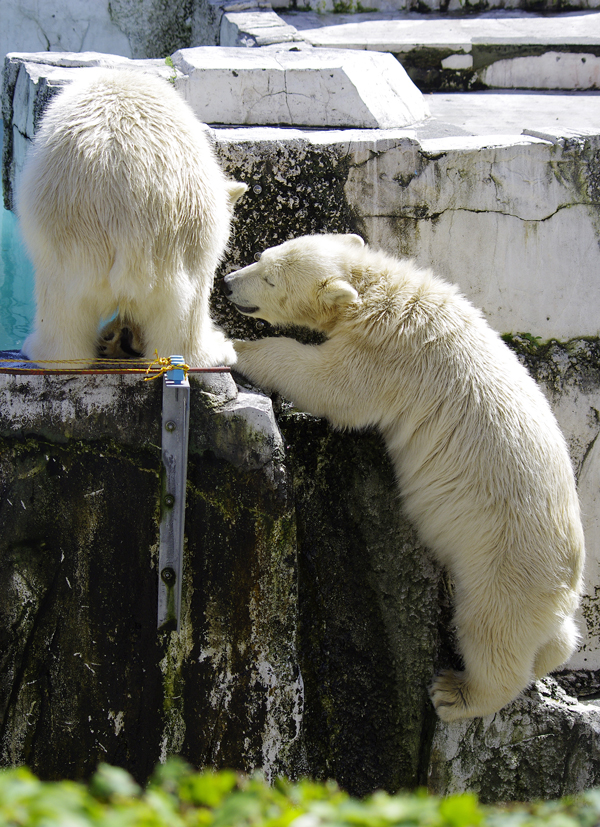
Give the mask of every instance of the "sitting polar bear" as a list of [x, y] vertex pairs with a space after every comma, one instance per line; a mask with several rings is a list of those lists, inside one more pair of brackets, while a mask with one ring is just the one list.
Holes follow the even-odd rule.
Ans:
[[321, 235], [295, 239], [265, 251], [258, 262], [224, 277], [224, 292], [241, 312], [278, 325], [297, 324], [320, 331], [328, 337], [324, 344], [308, 346], [286, 337], [235, 343], [238, 370], [259, 385], [277, 391], [311, 414], [325, 417], [340, 428], [378, 427], [384, 437], [396, 471], [406, 513], [419, 528], [422, 539], [449, 569], [455, 581], [455, 618], [464, 672], [444, 671], [435, 678], [430, 693], [440, 719], [447, 721], [493, 713], [515, 698], [530, 682], [565, 663], [578, 643], [572, 616], [578, 604], [584, 558], [584, 542], [573, 473], [564, 440], [545, 397], [522, 365], [457, 288], [438, 279], [429, 271], [369, 249], [358, 236]]
[[23, 234], [35, 268], [36, 313], [34, 331], [23, 344], [23, 353], [32, 360], [95, 360], [99, 322], [120, 310], [120, 322], [140, 331], [146, 358], [181, 354], [188, 364], [203, 367], [235, 361], [232, 343], [210, 322], [209, 299], [215, 271], [227, 244], [233, 204], [246, 191], [246, 185], [227, 180], [214, 156], [204, 127], [167, 80], [133, 69], [86, 69], [49, 104], [26, 161], [17, 207]]

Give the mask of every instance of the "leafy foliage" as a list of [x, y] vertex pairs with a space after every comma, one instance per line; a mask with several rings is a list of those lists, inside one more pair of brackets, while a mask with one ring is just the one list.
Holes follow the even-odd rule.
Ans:
[[397, 827], [531, 827], [539, 825], [550, 827], [593, 827], [600, 824], [600, 790], [591, 791], [575, 799], [498, 807], [481, 806], [473, 794], [462, 794], [439, 799], [422, 792], [392, 796], [379, 792], [363, 800], [353, 799], [331, 783], [322, 784], [304, 780], [295, 783], [278, 779], [270, 786], [260, 776], [246, 777], [230, 771], [196, 773], [179, 759], [172, 759], [157, 769], [147, 788], [143, 791], [125, 770], [102, 764], [88, 786], [69, 781], [42, 782], [24, 767], [0, 772], [0, 827], [183, 827]]

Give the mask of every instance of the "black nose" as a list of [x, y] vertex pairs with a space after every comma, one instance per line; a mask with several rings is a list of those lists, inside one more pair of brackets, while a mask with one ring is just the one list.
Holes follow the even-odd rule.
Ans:
[[232, 291], [226, 281], [227, 277], [223, 277], [220, 281], [220, 286], [221, 290], [226, 297], [228, 297], [231, 295]]

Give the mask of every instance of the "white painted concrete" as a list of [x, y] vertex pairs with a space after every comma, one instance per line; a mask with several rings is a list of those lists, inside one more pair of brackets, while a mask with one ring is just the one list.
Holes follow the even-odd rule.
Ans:
[[253, 11], [232, 11], [224, 13], [220, 25], [220, 36], [219, 45], [223, 47], [259, 47], [277, 44], [304, 42], [293, 27], [287, 24], [274, 12], [270, 10]]
[[110, 20], [108, 0], [65, 0], [50, 4], [44, 0], [0, 0], [0, 56], [13, 51], [65, 51], [70, 52], [93, 51], [131, 56], [131, 49], [128, 37]]
[[393, 52], [399, 54], [409, 51], [417, 46], [454, 49], [458, 51], [471, 52], [474, 46], [490, 45], [537, 46], [554, 46], [567, 43], [572, 46], [600, 45], [600, 12], [590, 11], [574, 12], [557, 15], [544, 15], [522, 12], [495, 11], [475, 16], [453, 17], [398, 13], [384, 16], [376, 13], [341, 14], [319, 14], [307, 12], [280, 12], [281, 18], [295, 27], [309, 43], [317, 47], [362, 49]]
[[407, 58], [413, 52], [430, 51], [426, 58], [429, 68], [450, 71], [474, 71], [471, 80], [492, 88], [554, 89], [600, 89], [600, 58], [596, 53], [600, 51], [600, 11], [577, 12], [546, 16], [522, 12], [518, 13], [500, 10], [471, 17], [448, 17], [406, 13], [379, 14], [373, 13], [347, 14], [321, 14], [302, 12], [280, 13], [284, 20], [295, 27], [305, 40], [314, 47], [383, 51]]
[[592, 89], [600, 89], [600, 57], [587, 53], [562, 53], [558, 51], [548, 51], [544, 55], [513, 58], [509, 60], [499, 60], [475, 74], [485, 86], [492, 88], [521, 88], [585, 90]]
[[392, 55], [367, 53], [359, 54], [339, 50], [297, 51], [272, 51], [253, 49], [203, 47], [180, 50], [173, 55], [173, 63], [181, 73], [175, 84], [201, 120], [210, 123], [239, 124], [272, 124], [325, 127], [390, 128], [411, 125], [428, 117], [428, 109], [422, 95]]

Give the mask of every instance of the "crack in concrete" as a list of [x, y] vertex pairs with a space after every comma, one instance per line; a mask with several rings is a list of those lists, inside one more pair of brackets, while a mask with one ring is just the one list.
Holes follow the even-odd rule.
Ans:
[[[364, 167], [371, 162], [384, 156], [386, 153], [405, 148], [407, 143], [411, 145], [415, 145], [418, 143], [413, 138], [408, 137], [405, 139], [401, 139], [399, 143], [382, 150], [368, 149], [370, 156], [364, 160], [355, 162], [350, 165], [350, 169], [359, 169]], [[349, 147], [345, 155], [347, 156], [352, 154], [351, 150]]]
[[[513, 218], [521, 221], [535, 223], [543, 223], [554, 218], [559, 212], [579, 206], [589, 207], [589, 204], [582, 202], [575, 202], [568, 204], [559, 206], [557, 209], [548, 215], [541, 218], [529, 218], [500, 210], [484, 209], [472, 209], [464, 207], [449, 207], [437, 212], [426, 213], [418, 215], [411, 214], [410, 210], [394, 213], [377, 213], [361, 216], [365, 218], [404, 219], [418, 221], [435, 221], [447, 213], [459, 213], [484, 214], [496, 215]], [[414, 210], [419, 211], [418, 206]]]
[[[587, 461], [594, 448], [596, 442], [600, 433], [600, 429], [593, 438], [588, 444], [585, 450], [576, 473], [577, 480], [579, 480], [584, 470]], [[598, 410], [592, 407], [592, 408], [597, 418], [599, 414]]]

